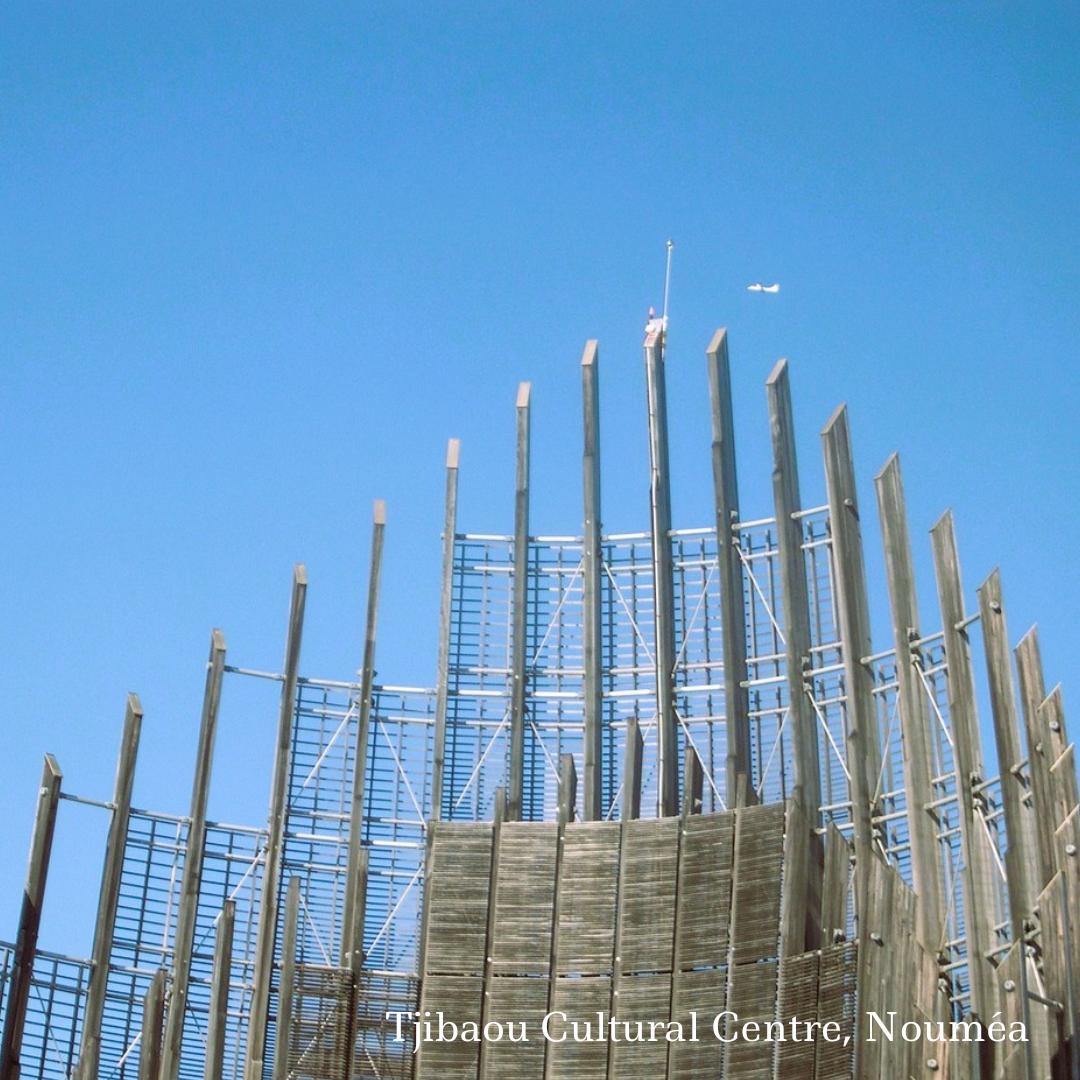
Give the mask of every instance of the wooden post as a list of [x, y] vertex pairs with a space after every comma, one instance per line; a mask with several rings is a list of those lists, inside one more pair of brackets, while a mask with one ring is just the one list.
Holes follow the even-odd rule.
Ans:
[[982, 814], [976, 814], [976, 786], [984, 780], [983, 760], [970, 647], [953, 517], [948, 510], [931, 530], [932, 546], [948, 673], [948, 700], [953, 743], [963, 867], [961, 879], [972, 1013], [985, 1022], [997, 1011], [998, 985], [989, 957], [993, 944], [993, 925], [997, 920], [993, 912], [994, 866]]
[[286, 1080], [289, 1074], [289, 1060], [296, 985], [296, 961], [299, 919], [300, 915], [300, 878], [294, 877], [289, 880], [283, 917], [281, 973], [278, 1001], [277, 1032], [271, 1080]]
[[637, 719], [632, 716], [627, 724], [621, 818], [625, 821], [640, 818], [643, 748], [643, 741]]
[[566, 826], [575, 820], [575, 813], [577, 786], [577, 777], [573, 754], [566, 753], [560, 756], [560, 774], [558, 820], [561, 836], [565, 831]]
[[449, 692], [449, 664], [452, 618], [452, 600], [460, 443], [458, 439], [450, 439], [447, 447], [445, 510], [443, 538], [442, 578], [433, 759], [431, 821], [441, 820], [445, 762], [445, 753]]
[[170, 995], [162, 1053], [161, 1080], [178, 1080], [199, 896], [203, 870], [207, 807], [225, 659], [225, 640], [220, 630], [215, 629], [212, 633], [191, 802], [190, 818], [178, 910]]
[[899, 458], [893, 454], [875, 479], [884, 550], [894, 640], [908, 825], [911, 848], [912, 886], [919, 899], [916, 909], [917, 931], [922, 945], [935, 956], [942, 939], [946, 911], [937, 823], [931, 806], [935, 799], [932, 782], [934, 773], [927, 694], [916, 666], [921, 660], [910, 644], [920, 637], [914, 571]]
[[674, 624], [674, 589], [671, 544], [671, 519], [666, 394], [664, 367], [664, 331], [659, 329], [648, 329], [644, 343], [649, 421], [651, 526], [655, 634], [654, 653], [657, 687], [659, 811], [661, 816], [676, 816], [679, 812], [679, 779], [678, 730], [674, 702], [674, 671], [676, 654]]
[[872, 813], [881, 762], [871, 671], [861, 661], [871, 653], [869, 619], [859, 513], [846, 406], [839, 407], [822, 432], [832, 538], [835, 594], [842, 643], [847, 702], [846, 750], [851, 781], [856, 863], [856, 912], [865, 924], [869, 868], [872, 844]]
[[119, 897], [135, 769], [143, 716], [142, 708], [137, 695], [129, 693], [118, 761], [104, 866], [101, 882], [97, 917], [84, 1015], [79, 1070], [81, 1080], [97, 1080], [100, 1066], [101, 1035], [109, 968]]
[[23, 900], [7, 995], [6, 1010], [0, 1045], [0, 1080], [19, 1080], [21, 1047], [32, 980], [34, 962], [62, 782], [62, 773], [54, 756], [46, 754], [40, 783]]
[[348, 855], [340, 953], [340, 966], [359, 968], [359, 957], [355, 956], [356, 908], [362, 901], [357, 894], [360, 881], [360, 863], [363, 844], [365, 787], [375, 666], [375, 652], [382, 555], [386, 517], [384, 501], [376, 500], [374, 513], [365, 634], [365, 642], [361, 673], [359, 712], [350, 815]]
[[806, 810], [810, 822], [816, 827], [820, 819], [821, 789], [817, 720], [807, 695], [803, 672], [810, 666], [811, 633], [805, 563], [803, 558], [801, 528], [795, 515], [801, 508], [801, 502], [787, 360], [779, 360], [766, 383], [773, 453], [773, 488], [782, 590], [786, 663], [790, 717], [793, 733], [797, 794]]
[[726, 789], [728, 804], [732, 806], [741, 774], [752, 782], [748, 691], [745, 686], [747, 675], [746, 615], [743, 574], [738, 549], [738, 538], [732, 531], [740, 515], [729, 359], [726, 329], [717, 329], [707, 350], [712, 429], [711, 449], [720, 583], [725, 706], [727, 734]]
[[1037, 628], [1033, 626], [1014, 650], [1016, 661], [1022, 709], [1027, 738], [1029, 773], [1034, 809], [1036, 873], [1035, 890], [1038, 894], [1047, 886], [1058, 869], [1054, 835], [1056, 823], [1053, 816], [1054, 804], [1050, 768], [1054, 760], [1050, 729], [1044, 727], [1039, 715], [1039, 709], [1046, 697]]
[[687, 743], [684, 752], [684, 776], [682, 810], [682, 817], [703, 813], [704, 776], [702, 764], [698, 754], [693, 746]]
[[265, 1059], [269, 1003], [277, 926], [277, 910], [286, 823], [292, 735], [307, 583], [306, 570], [302, 564], [297, 564], [294, 570], [284, 668], [284, 680], [280, 704], [267, 845], [255, 946], [254, 973], [245, 1066], [245, 1080], [262, 1080]]
[[584, 820], [601, 820], [604, 815], [602, 803], [603, 706], [602, 697], [602, 632], [601, 587], [602, 565], [601, 538], [601, 482], [600, 463], [598, 342], [591, 340], [586, 343], [582, 360], [584, 435], [583, 471], [584, 513], [582, 623], [584, 681], [583, 724]]
[[207, 1034], [204, 1080], [223, 1080], [225, 1041], [228, 1018], [228, 1005], [233, 938], [235, 923], [235, 901], [229, 900], [223, 906], [216, 929], [211, 988], [210, 1011]]
[[140, 1040], [140, 1051], [137, 1075], [139, 1080], [155, 1080], [159, 1077], [162, 1064], [162, 1030], [164, 1018], [166, 972], [165, 968], [157, 968], [144, 999], [144, 1006]]
[[527, 654], [529, 546], [529, 458], [530, 436], [530, 383], [524, 382], [519, 385], [517, 401], [515, 518], [511, 664], [512, 672], [510, 726], [510, 752], [506, 819], [512, 821], [522, 821], [523, 807], [526, 682], [528, 661]]

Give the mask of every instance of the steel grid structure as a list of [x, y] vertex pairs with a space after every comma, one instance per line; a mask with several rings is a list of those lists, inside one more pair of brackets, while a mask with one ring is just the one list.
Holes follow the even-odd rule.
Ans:
[[[410, 1077], [410, 1046], [393, 1040], [385, 1013], [416, 1008], [421, 993], [425, 877], [438, 822], [618, 820], [667, 816], [681, 797], [684, 815], [787, 801], [807, 816], [813, 836], [843, 836], [854, 852], [849, 885], [847, 847], [829, 849], [822, 895], [820, 846], [784, 873], [810, 882], [807, 904], [833, 904], [831, 933], [864, 941], [873, 856], [885, 857], [919, 896], [920, 942], [935, 960], [952, 1014], [986, 1016], [1000, 1001], [998, 961], [1036, 988], [1036, 1004], [1061, 991], [1041, 960], [1049, 944], [1028, 945], [1036, 898], [1055, 881], [1053, 849], [1037, 873], [1013, 865], [1046, 839], [1050, 787], [1039, 738], [1070, 765], [1058, 697], [1045, 695], [1033, 635], [1016, 652], [1027, 749], [1024, 754], [997, 577], [980, 588], [978, 613], [964, 610], [950, 516], [932, 532], [943, 630], [925, 634], [918, 622], [898, 465], [892, 458], [877, 479], [894, 635], [891, 648], [872, 649], [846, 413], [839, 411], [822, 432], [829, 503], [806, 509], [799, 494], [786, 366], [780, 363], [768, 383], [774, 458], [774, 513], [742, 519], [734, 470], [725, 337], [719, 333], [708, 350], [717, 520], [699, 529], [669, 528], [662, 327], [647, 337], [653, 524], [649, 532], [603, 536], [599, 530], [598, 357], [594, 342], [585, 352], [585, 531], [581, 537], [543, 537], [528, 531], [529, 387], [519, 390], [515, 532], [503, 535], [464, 534], [456, 525], [457, 443], [448, 453], [440, 655], [435, 688], [404, 688], [374, 683], [375, 619], [385, 511], [377, 503], [364, 663], [355, 682], [304, 678], [298, 670], [307, 575], [297, 569], [283, 673], [225, 667], [223, 638], [213, 635], [191, 813], [182, 817], [130, 808], [141, 708], [130, 700], [116, 794], [107, 804], [111, 825], [93, 955], [84, 961], [36, 950], [35, 911], [25, 912], [18, 945], [0, 947], [0, 1008], [4, 1029], [3, 1077], [98, 1080], [320, 1076]], [[269, 827], [227, 826], [205, 820], [221, 679], [270, 678], [282, 687]], [[1002, 779], [991, 777], [983, 764], [969, 626], [982, 626]], [[43, 786], [27, 891], [42, 890], [60, 780]], [[1063, 771], [1054, 827], [1067, 838], [1077, 814]], [[817, 930], [787, 927], [797, 945], [813, 949]], [[671, 756], [701, 771], [681, 785]], [[1028, 962], [1014, 959], [1021, 934]]]

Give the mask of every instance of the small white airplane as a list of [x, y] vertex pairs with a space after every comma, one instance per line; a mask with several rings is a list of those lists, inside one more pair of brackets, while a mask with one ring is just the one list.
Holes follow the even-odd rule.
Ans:
[[779, 284], [774, 284], [766, 286], [759, 282], [748, 286], [747, 289], [749, 291], [760, 292], [773, 294], [778, 293], [780, 288]]

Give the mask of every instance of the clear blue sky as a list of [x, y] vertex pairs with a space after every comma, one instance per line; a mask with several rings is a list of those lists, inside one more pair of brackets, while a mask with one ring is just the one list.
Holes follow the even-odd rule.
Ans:
[[[0, 937], [13, 936], [42, 751], [57, 753], [70, 791], [108, 798], [126, 690], [137, 689], [147, 710], [137, 804], [185, 812], [210, 627], [225, 629], [231, 663], [275, 670], [281, 663], [291, 564], [306, 561], [311, 582], [303, 664], [306, 673], [348, 679], [360, 661], [372, 499], [387, 498], [389, 515], [378, 667], [383, 681], [430, 685], [434, 672], [445, 439], [462, 437], [461, 528], [505, 533], [513, 527], [513, 404], [518, 380], [533, 381], [534, 532], [571, 534], [580, 528], [579, 359], [586, 338], [600, 338], [605, 525], [611, 532], [645, 529], [648, 519], [641, 330], [648, 306], [662, 301], [664, 240], [676, 239], [668, 373], [676, 525], [708, 525], [711, 513], [704, 350], [716, 325], [730, 327], [744, 514], [771, 514], [764, 380], [779, 355], [791, 360], [806, 501], [823, 500], [817, 432], [840, 400], [850, 404], [873, 591], [884, 597], [871, 478], [893, 449], [902, 454], [927, 630], [938, 627], [926, 532], [947, 505], [955, 508], [968, 595], [1000, 563], [1013, 640], [1038, 619], [1050, 684], [1062, 680], [1079, 731], [1077, 492], [1080, 315], [1080, 9], [1073, 3], [562, 5], [532, 3], [62, 4], [19, 1], [0, 20], [0, 548], [8, 577], [0, 627]], [[274, 705], [257, 714], [227, 689], [215, 806], [265, 818]], [[51, 895], [53, 912], [71, 887], [95, 893], [99, 851], [76, 835], [62, 841], [69, 870]], [[48, 946], [88, 951], [84, 920], [53, 919]], [[781, 282], [777, 297], [745, 292], [755, 280]], [[890, 645], [878, 603], [875, 645]]]

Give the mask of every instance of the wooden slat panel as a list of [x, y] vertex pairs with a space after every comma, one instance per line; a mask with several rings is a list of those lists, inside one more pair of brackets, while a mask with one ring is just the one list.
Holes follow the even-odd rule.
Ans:
[[559, 919], [556, 931], [555, 964], [557, 974], [611, 975], [613, 959], [619, 867], [620, 825], [616, 822], [587, 822], [573, 824], [566, 829], [559, 886]]
[[[747, 1021], [768, 1022], [774, 1019], [777, 990], [778, 962], [770, 961], [761, 963], [740, 965], [731, 970], [728, 1009], [737, 1014], [740, 1037], [726, 1046], [724, 1075], [739, 1080], [772, 1080], [774, 1043], [745, 1041], [741, 1036], [741, 1028]], [[727, 1035], [733, 1034], [729, 1027]]]
[[617, 981], [612, 1034], [610, 1080], [641, 1080], [646, 1077], [662, 1077], [666, 1075], [668, 1045], [664, 1031], [656, 1028], [654, 1041], [626, 1041], [627, 1033], [621, 1024], [630, 1023], [630, 1035], [637, 1039], [639, 1031], [638, 1023], [644, 1040], [648, 1040], [650, 1035], [649, 1022], [665, 1022], [669, 1019], [671, 996], [671, 976], [666, 974], [626, 977]]
[[726, 963], [731, 902], [731, 877], [734, 852], [734, 813], [690, 816], [684, 822], [680, 853], [678, 899], [679, 908], [676, 935], [676, 969], [683, 970], [718, 966]]
[[[783, 1023], [797, 1017], [800, 1033], [804, 1030], [803, 1023], [817, 1020], [818, 1009], [819, 954], [815, 952], [791, 957], [781, 961], [778, 994], [778, 1016]], [[809, 1080], [813, 1077], [816, 1052], [814, 1040], [806, 1039], [801, 1041], [789, 1040], [777, 1043], [776, 1080]], [[785, 1031], [790, 1034], [790, 1026]]]
[[[543, 978], [495, 977], [488, 984], [488, 1010], [486, 1015], [485, 1030], [493, 1022], [502, 1023], [504, 1035], [501, 1041], [485, 1041], [482, 1050], [480, 1080], [542, 1080], [544, 1068], [546, 1043], [541, 1032], [541, 1021], [548, 1009], [549, 979]], [[508, 1026], [511, 1022], [518, 1034], [523, 1024], [528, 1037], [526, 1042], [510, 1042]]]
[[[433, 975], [425, 980], [422, 993], [421, 1012], [429, 1012], [432, 1025], [432, 1036], [437, 1037], [438, 1012], [442, 1012], [446, 1021], [452, 1021], [460, 1025], [467, 1021], [478, 1022], [481, 1015], [483, 980], [479, 978]], [[416, 1080], [476, 1080], [478, 1073], [480, 1044], [475, 1042], [425, 1040], [423, 1031], [416, 1058]]]
[[[819, 1038], [816, 1043], [815, 1080], [850, 1080], [853, 1074], [854, 1044], [855, 990], [857, 963], [857, 951], [854, 943], [845, 942], [822, 950], [819, 966], [818, 1017], [824, 1023], [833, 1022], [839, 1024], [841, 1037], [836, 1043]], [[851, 1039], [846, 1046], [844, 1039]]]
[[736, 825], [735, 856], [732, 913], [733, 962], [737, 964], [776, 956], [778, 951], [780, 923], [781, 872], [784, 834], [784, 804], [773, 804], [739, 809]]
[[698, 1019], [697, 1034], [698, 1042], [685, 1041], [672, 1043], [669, 1051], [668, 1080], [697, 1080], [702, 1077], [720, 1077], [723, 1044], [716, 1039], [711, 1028], [713, 1018], [725, 1009], [727, 973], [723, 967], [707, 970], [683, 971], [675, 973], [672, 1000], [672, 1020], [682, 1023], [685, 1040], [690, 1038], [690, 1012], [696, 1012]]
[[425, 960], [426, 974], [453, 974], [481, 976], [484, 972], [493, 830], [490, 824], [456, 823], [437, 825], [432, 848], [432, 866], [427, 883], [428, 936]]
[[[550, 1080], [606, 1080], [608, 1073], [608, 1041], [598, 1041], [597, 1013], [603, 1013], [605, 1024], [610, 1014], [612, 995], [612, 980], [607, 977], [592, 978], [565, 978], [555, 980], [552, 996], [552, 1011], [561, 1011], [567, 1015], [567, 1028], [566, 1041], [549, 1043], [546, 1077]], [[584, 1024], [591, 1022], [593, 1041], [574, 1042], [569, 1023], [575, 1020], [579, 1021], [581, 1034], [584, 1035]], [[562, 1029], [561, 1022], [551, 1030], [556, 1037]]]
[[626, 822], [619, 902], [619, 959], [616, 966], [624, 973], [670, 971], [673, 958], [673, 942], [680, 822], [677, 817]]
[[550, 969], [552, 925], [558, 828], [553, 824], [505, 822], [500, 831], [495, 900], [495, 915], [491, 956], [493, 974], [547, 975]]

